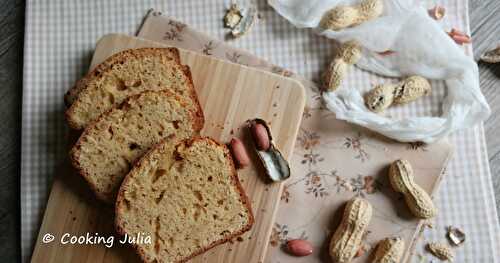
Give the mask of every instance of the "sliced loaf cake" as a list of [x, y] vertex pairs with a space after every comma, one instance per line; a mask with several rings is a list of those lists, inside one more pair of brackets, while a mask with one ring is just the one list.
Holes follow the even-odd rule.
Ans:
[[65, 96], [65, 100], [69, 107], [66, 112], [66, 117], [70, 126], [75, 129], [82, 129], [88, 124], [96, 119], [103, 113], [120, 104], [128, 97], [149, 90], [168, 90], [187, 98], [187, 107], [195, 109], [200, 107], [197, 98], [189, 68], [180, 63], [179, 52], [176, 48], [141, 48], [122, 51], [108, 58], [78, 82]]
[[73, 164], [90, 185], [99, 199], [111, 203], [115, 201], [117, 192], [124, 176], [128, 173], [134, 162], [154, 145], [166, 138], [167, 141], [174, 141], [198, 135], [203, 126], [201, 109], [194, 110], [192, 107], [188, 107], [192, 101], [168, 91], [147, 91], [131, 97], [119, 106], [103, 114], [93, 123], [86, 128], [73, 148], [70, 153]]
[[239, 182], [232, 158], [226, 146], [220, 144], [209, 138], [192, 138], [175, 145], [167, 141], [157, 145], [140, 160], [126, 177], [121, 185], [117, 199], [115, 221], [118, 233], [131, 236], [142, 234], [151, 236], [151, 244], [133, 244], [144, 262], [184, 262], [219, 244], [223, 243], [250, 229], [254, 221], [249, 202]]

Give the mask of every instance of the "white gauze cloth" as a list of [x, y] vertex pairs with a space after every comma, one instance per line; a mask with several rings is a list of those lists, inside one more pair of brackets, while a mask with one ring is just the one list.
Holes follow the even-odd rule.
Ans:
[[[434, 116], [422, 117], [391, 118], [371, 112], [365, 105], [361, 87], [343, 86], [332, 92], [324, 92], [323, 98], [328, 109], [334, 112], [337, 118], [360, 125], [394, 139], [405, 142], [413, 141], [434, 142], [459, 129], [473, 126], [485, 120], [490, 115], [490, 109], [479, 87], [477, 64], [450, 38], [437, 22], [430, 17], [420, 1], [402, 0], [383, 0], [384, 10], [380, 17], [340, 31], [326, 30], [318, 26], [324, 13], [338, 5], [348, 5], [359, 4], [359, 1], [345, 0], [268, 0], [269, 4], [281, 15], [299, 28], [312, 28], [319, 34], [343, 42], [354, 39], [362, 46], [362, 57], [356, 64], [359, 68], [378, 74], [390, 77], [400, 77], [412, 75], [419, 75], [429, 79], [444, 80], [448, 89], [446, 98], [442, 101], [442, 115], [438, 117]], [[396, 52], [388, 56], [377, 54], [389, 50]]]

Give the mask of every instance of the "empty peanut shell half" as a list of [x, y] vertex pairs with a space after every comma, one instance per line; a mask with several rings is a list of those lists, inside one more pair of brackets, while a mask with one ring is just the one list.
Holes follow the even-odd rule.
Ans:
[[279, 150], [275, 145], [272, 138], [271, 130], [266, 122], [261, 119], [257, 118], [248, 121], [248, 128], [250, 129], [252, 137], [256, 152], [264, 167], [267, 175], [273, 181], [282, 181], [290, 177], [290, 168], [288, 163], [283, 156]]
[[486, 52], [481, 56], [481, 60], [488, 63], [500, 63], [500, 42], [497, 47], [490, 50]]
[[442, 6], [437, 5], [433, 7], [433, 8], [428, 10], [429, 16], [436, 20], [440, 20], [444, 17], [446, 9]]
[[233, 3], [227, 11], [224, 17], [224, 26], [231, 29], [231, 35], [234, 37], [238, 37], [243, 35], [248, 32], [256, 19], [257, 15], [257, 9], [255, 5], [252, 1], [246, 0], [241, 0]]
[[228, 10], [227, 10], [226, 14], [223, 19], [224, 21], [224, 26], [229, 28], [234, 29], [240, 22], [242, 18], [242, 17], [241, 13], [236, 4], [232, 4]]
[[452, 226], [448, 226], [450, 227], [447, 227], [447, 237], [451, 243], [455, 246], [458, 246], [464, 243], [466, 238], [466, 236], [464, 232], [458, 228]]

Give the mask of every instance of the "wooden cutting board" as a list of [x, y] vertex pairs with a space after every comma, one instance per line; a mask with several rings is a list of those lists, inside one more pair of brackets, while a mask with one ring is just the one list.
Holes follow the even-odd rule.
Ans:
[[[202, 135], [212, 137], [222, 142], [227, 142], [233, 137], [240, 137], [250, 146], [248, 135], [242, 127], [247, 119], [258, 117], [270, 122], [275, 142], [287, 159], [291, 156], [305, 104], [305, 91], [301, 84], [296, 81], [266, 72], [216, 59], [186, 50], [180, 50], [182, 63], [190, 66], [198, 96], [204, 112], [206, 120]], [[107, 239], [114, 235], [113, 218], [113, 210], [95, 199], [85, 183], [71, 168], [67, 160], [54, 181], [39, 234], [32, 257], [32, 262], [137, 262], [139, 259], [132, 248], [120, 244], [115, 236], [112, 248], [107, 248], [102, 240], [99, 244], [62, 244], [61, 239], [66, 232], [71, 236], [103, 237]], [[251, 230], [240, 238], [214, 248], [189, 262], [263, 262], [283, 185], [267, 181], [253, 151], [249, 151], [253, 160], [252, 165], [238, 172], [239, 178], [250, 199], [256, 221]], [[97, 44], [91, 66], [93, 67], [111, 55], [125, 49], [144, 47], [162, 47], [162, 44], [128, 36], [114, 34], [103, 37]], [[51, 239], [47, 232], [55, 238], [52, 242], [44, 243], [43, 240]], [[68, 142], [74, 142], [74, 138], [68, 138]], [[64, 241], [70, 240], [67, 235]]]

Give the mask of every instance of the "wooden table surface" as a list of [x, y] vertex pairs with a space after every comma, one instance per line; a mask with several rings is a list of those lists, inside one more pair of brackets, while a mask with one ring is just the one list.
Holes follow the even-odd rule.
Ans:
[[[20, 173], [20, 143], [21, 119], [23, 48], [24, 26], [24, 1], [18, 0], [0, 0], [0, 52], [0, 168], [0, 257], [2, 262], [18, 262], [20, 257], [20, 210], [19, 181]], [[479, 63], [481, 87], [492, 109], [492, 115], [485, 123], [485, 128], [489, 159], [495, 189], [497, 208], [500, 208], [500, 137], [497, 133], [500, 129], [500, 64], [492, 65]], [[470, 0], [470, 17], [475, 59], [494, 41], [500, 41], [500, 0]]]

